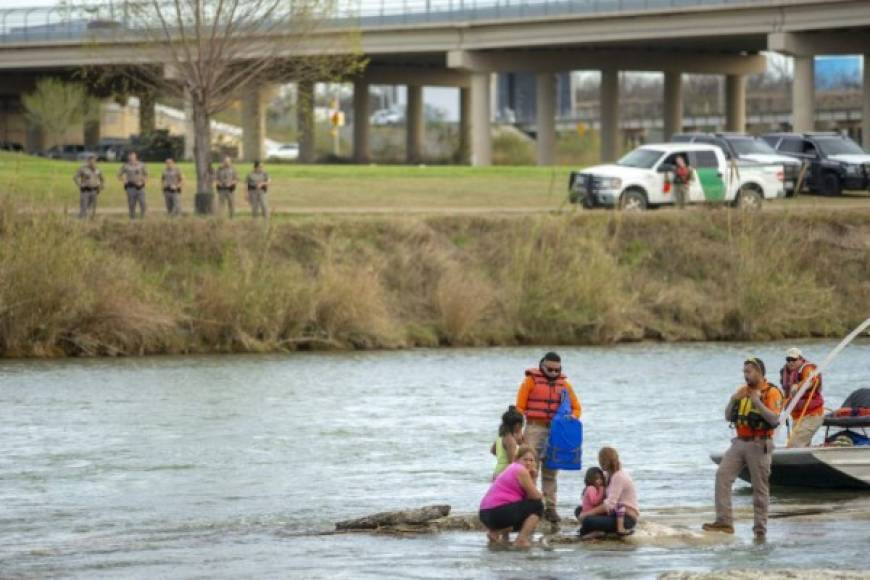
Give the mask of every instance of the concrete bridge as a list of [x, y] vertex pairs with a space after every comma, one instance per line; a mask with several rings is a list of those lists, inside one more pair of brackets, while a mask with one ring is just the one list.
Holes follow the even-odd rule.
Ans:
[[[460, 87], [460, 133], [473, 166], [491, 163], [491, 75], [497, 72], [534, 72], [537, 79], [537, 151], [539, 164], [553, 163], [555, 136], [555, 73], [578, 70], [601, 70], [600, 108], [601, 158], [612, 161], [618, 154], [619, 71], [656, 71], [664, 73], [663, 130], [666, 138], [683, 127], [682, 75], [696, 73], [725, 75], [726, 82], [725, 129], [741, 132], [746, 126], [746, 76], [765, 71], [764, 51], [773, 51], [793, 57], [792, 124], [796, 132], [814, 129], [814, 55], [857, 54], [870, 55], [870, 2], [861, 0], [366, 0], [364, 4], [346, 8], [318, 33], [307, 53], [333, 50], [336, 39], [351, 27], [360, 29], [361, 47], [371, 64], [354, 82], [353, 117], [354, 157], [359, 163], [369, 161], [369, 84], [407, 85], [407, 155], [410, 162], [420, 159], [424, 127], [422, 89], [426, 85]], [[36, 76], [91, 65], [126, 63], [143, 58], [134, 45], [114, 34], [111, 50], [93, 51], [93, 37], [106, 22], [125, 30], [123, 12], [117, 5], [77, 15], [58, 10], [26, 9], [0, 10], [0, 71], [7, 91], [24, 90]], [[262, 154], [265, 112], [263, 97], [269, 86], [250, 87], [242, 104], [245, 157], [252, 158]], [[870, 146], [870, 67], [864, 66], [863, 145]], [[303, 159], [313, 154], [312, 136], [300, 144]], [[300, 83], [300, 93], [313, 92], [311, 83]], [[136, 38], [132, 28], [127, 38]]]

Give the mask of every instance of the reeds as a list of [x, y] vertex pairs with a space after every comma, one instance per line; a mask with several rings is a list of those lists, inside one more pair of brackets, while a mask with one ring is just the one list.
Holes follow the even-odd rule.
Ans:
[[49, 214], [18, 212], [7, 199], [0, 201], [0, 354], [6, 356], [121, 355], [198, 352], [256, 352], [320, 348], [361, 349], [443, 345], [582, 344], [635, 340], [753, 340], [836, 335], [866, 317], [870, 294], [870, 216], [816, 213], [797, 216], [773, 211], [754, 216], [728, 210], [626, 216], [612, 213], [515, 217], [365, 218], [323, 218], [263, 226], [259, 223], [155, 219], [133, 224], [110, 220], [89, 224]]

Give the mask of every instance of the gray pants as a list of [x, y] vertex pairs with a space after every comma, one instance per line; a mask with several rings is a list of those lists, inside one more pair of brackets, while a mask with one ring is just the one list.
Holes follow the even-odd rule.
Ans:
[[674, 188], [674, 197], [677, 207], [682, 208], [689, 202], [689, 188], [688, 184], [674, 183], [673, 190]]
[[252, 217], [258, 217], [261, 213], [263, 218], [268, 218], [267, 193], [262, 190], [249, 190], [248, 195], [252, 210]]
[[549, 435], [549, 426], [540, 423], [529, 421], [526, 426], [524, 433], [526, 444], [537, 451], [539, 463], [539, 471], [541, 475], [541, 489], [544, 499], [545, 508], [551, 508], [555, 509], [557, 504], [557, 478], [558, 470], [551, 470], [543, 466], [547, 451]]
[[177, 216], [181, 214], [181, 196], [180, 192], [176, 192], [169, 190], [164, 190], [164, 195], [167, 213], [171, 216]]
[[127, 195], [129, 215], [130, 219], [135, 219], [137, 205], [140, 210], [140, 217], [144, 219], [147, 208], [145, 198], [145, 193], [144, 189], [131, 185], [126, 185], [125, 190]]
[[97, 202], [98, 190], [86, 190], [82, 189], [80, 192], [80, 207], [79, 218], [83, 219], [87, 217], [93, 218], [95, 214]]
[[230, 218], [234, 218], [234, 190], [225, 188], [218, 188], [219, 203], [222, 212], [225, 205]]
[[732, 500], [732, 485], [744, 467], [748, 468], [752, 486], [754, 515], [754, 533], [766, 534], [766, 530], [769, 502], [769, 480], [771, 468], [771, 459], [774, 447], [772, 440], [743, 440], [734, 438], [731, 446], [724, 455], [716, 473], [715, 494], [716, 522], [733, 525]]

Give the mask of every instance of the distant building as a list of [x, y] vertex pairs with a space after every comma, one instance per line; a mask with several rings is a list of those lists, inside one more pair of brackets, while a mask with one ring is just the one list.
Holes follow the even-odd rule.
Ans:
[[833, 90], [847, 88], [861, 88], [863, 71], [862, 64], [863, 58], [859, 56], [816, 56], [815, 61], [815, 86], [817, 90]]
[[[536, 114], [536, 75], [532, 73], [504, 73], [497, 76], [495, 105], [496, 119], [503, 122], [528, 124], [535, 122]], [[563, 118], [572, 116], [571, 79], [570, 73], [557, 73], [556, 78], [556, 118]]]

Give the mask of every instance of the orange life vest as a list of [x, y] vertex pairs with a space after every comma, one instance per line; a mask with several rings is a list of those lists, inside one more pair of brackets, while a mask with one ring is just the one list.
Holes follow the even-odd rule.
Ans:
[[553, 418], [561, 403], [563, 394], [567, 389], [567, 379], [562, 373], [556, 379], [551, 379], [537, 368], [525, 370], [525, 375], [534, 379], [534, 387], [529, 391], [525, 413], [526, 419], [549, 421]]
[[[732, 409], [731, 421], [735, 426], [739, 437], [757, 437], [772, 438], [775, 432], [776, 426], [767, 422], [752, 401], [750, 396], [736, 400]], [[760, 397], [762, 403], [771, 411], [778, 414], [782, 407], [783, 396], [777, 387], [765, 381], [765, 385], [761, 388]]]
[[[796, 419], [803, 414], [810, 416], [823, 413], [824, 399], [821, 392], [822, 388], [822, 377], [820, 373], [813, 379], [818, 385], [814, 391], [812, 384], [807, 388], [798, 402], [792, 411], [792, 417]], [[783, 367], [781, 375], [783, 389], [790, 400], [797, 392], [797, 390], [806, 379], [818, 368], [812, 363], [805, 362], [796, 372], [789, 372], [787, 367]], [[811, 392], [813, 393], [808, 405], [807, 402]], [[806, 411], [803, 410], [805, 405], [807, 405]]]

